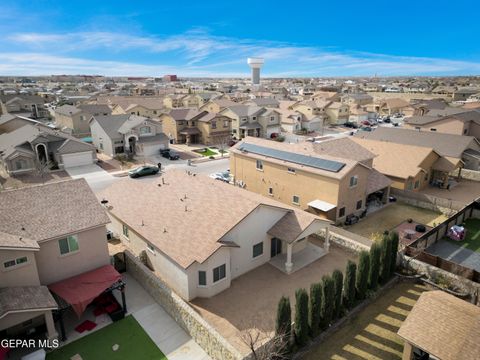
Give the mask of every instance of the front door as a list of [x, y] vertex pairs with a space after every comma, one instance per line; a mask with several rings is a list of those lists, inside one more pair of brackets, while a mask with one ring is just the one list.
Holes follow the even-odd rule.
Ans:
[[280, 239], [276, 238], [272, 238], [271, 241], [271, 259], [282, 252], [282, 243]]

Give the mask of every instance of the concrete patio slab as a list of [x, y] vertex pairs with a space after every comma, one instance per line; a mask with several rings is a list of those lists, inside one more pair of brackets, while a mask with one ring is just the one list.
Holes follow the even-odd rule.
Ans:
[[[305, 248], [295, 253], [293, 253], [292, 258], [293, 267], [290, 273], [293, 273], [297, 271], [319, 259], [328, 253], [324, 249], [318, 246], [308, 243]], [[271, 259], [269, 263], [276, 268], [281, 271], [287, 273], [285, 264], [287, 261], [287, 254], [279, 254]]]

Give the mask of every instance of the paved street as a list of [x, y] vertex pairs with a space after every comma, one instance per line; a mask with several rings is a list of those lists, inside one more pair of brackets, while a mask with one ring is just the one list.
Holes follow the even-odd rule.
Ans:
[[120, 178], [114, 176], [101, 168], [97, 164], [87, 165], [78, 167], [70, 168], [66, 170], [69, 175], [74, 179], [81, 178], [85, 178], [85, 179], [94, 192], [98, 192], [102, 190], [110, 185], [114, 182], [119, 180]]

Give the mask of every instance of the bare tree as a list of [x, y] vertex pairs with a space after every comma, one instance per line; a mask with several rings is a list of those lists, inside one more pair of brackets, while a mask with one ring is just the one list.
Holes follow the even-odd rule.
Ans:
[[47, 174], [49, 173], [49, 166], [47, 162], [46, 161], [42, 161], [38, 159], [37, 158], [34, 162], [35, 174], [41, 179], [42, 183], [45, 183], [45, 179]]
[[217, 137], [218, 141], [218, 147], [222, 157], [224, 157], [224, 152], [225, 154], [227, 147], [228, 149], [228, 144], [231, 139], [231, 135], [229, 134], [230, 135], [225, 135]]
[[271, 336], [255, 327], [247, 328], [241, 332], [241, 338], [245, 345], [247, 345], [251, 352], [251, 360], [281, 360], [288, 359], [289, 339], [284, 335], [275, 335]]

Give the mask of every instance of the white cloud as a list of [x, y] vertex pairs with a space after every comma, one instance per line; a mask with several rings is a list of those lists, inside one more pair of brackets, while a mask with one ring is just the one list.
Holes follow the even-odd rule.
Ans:
[[[93, 72], [110, 75], [157, 75], [167, 72], [174, 72], [184, 76], [231, 76], [247, 75], [246, 57], [251, 56], [265, 57], [266, 63], [263, 71], [269, 76], [319, 76], [352, 75], [392, 75], [445, 74], [480, 74], [480, 63], [433, 58], [397, 56], [355, 52], [336, 51], [279, 42], [262, 41], [213, 36], [202, 30], [197, 29], [183, 34], [165, 37], [135, 35], [118, 32], [73, 32], [65, 34], [19, 33], [8, 36], [0, 45], [0, 52], [5, 47], [0, 56], [0, 74], [21, 73], [22, 70], [27, 74], [37, 73], [47, 74], [52, 72], [79, 73]], [[18, 49], [19, 45], [27, 49], [25, 54], [19, 51], [6, 54], [8, 43]], [[138, 60], [131, 61], [133, 53]], [[160, 63], [166, 65], [150, 65], [153, 63]], [[95, 60], [99, 58], [109, 60]]]

